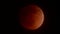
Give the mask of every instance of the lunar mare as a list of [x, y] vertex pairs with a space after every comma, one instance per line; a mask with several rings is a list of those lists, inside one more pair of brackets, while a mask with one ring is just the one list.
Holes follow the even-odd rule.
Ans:
[[21, 16], [20, 14], [21, 18], [20, 16], [21, 23], [20, 23], [22, 27], [26, 28], [24, 29], [33, 30], [37, 29], [41, 26], [42, 26], [44, 19], [44, 14], [41, 8], [36, 5], [29, 5], [21, 9]]

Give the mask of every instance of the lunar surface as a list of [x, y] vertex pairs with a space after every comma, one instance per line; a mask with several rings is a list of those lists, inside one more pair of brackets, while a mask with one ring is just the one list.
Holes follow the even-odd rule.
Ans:
[[23, 28], [30, 30], [35, 30], [42, 26], [44, 19], [44, 14], [41, 8], [36, 5], [29, 5], [25, 6], [25, 7], [21, 9], [20, 16], [20, 22], [22, 23], [20, 23]]

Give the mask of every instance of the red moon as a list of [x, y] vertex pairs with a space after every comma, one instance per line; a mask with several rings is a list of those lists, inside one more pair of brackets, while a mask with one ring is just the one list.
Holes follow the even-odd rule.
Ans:
[[23, 28], [30, 30], [35, 30], [39, 28], [39, 26], [40, 28], [43, 23], [44, 19], [44, 14], [41, 8], [36, 5], [27, 5], [29, 6], [25, 6], [25, 7], [21, 9], [20, 16], [21, 23], [20, 23]]

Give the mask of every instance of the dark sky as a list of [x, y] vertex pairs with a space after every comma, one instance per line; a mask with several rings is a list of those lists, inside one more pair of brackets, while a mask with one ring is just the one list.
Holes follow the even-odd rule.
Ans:
[[[54, 15], [55, 17], [56, 9], [56, 2], [51, 0], [43, 0], [37, 1], [39, 0], [34, 1], [34, 0], [29, 1], [25, 0], [27, 1], [21, 0], [23, 1], [19, 0], [21, 1], [17, 0], [15, 1], [16, 3], [16, 33], [19, 34], [41, 34], [45, 33], [43, 34], [49, 33], [47, 34], [55, 32], [54, 31], [54, 27], [56, 26], [52, 25], [56, 22], [54, 22], [55, 20], [53, 19], [55, 19]], [[43, 11], [45, 16], [45, 20], [44, 21], [43, 26], [40, 26], [42, 27], [38, 29], [33, 31], [26, 30], [19, 25], [19, 15], [18, 17], [19, 10], [25, 6], [30, 5], [31, 4], [35, 4], [39, 6], [39, 8], [40, 6]]]
[[[57, 15], [56, 17], [57, 14], [55, 14], [59, 11], [56, 11], [56, 0], [29, 0], [31, 1], [25, 0], [11, 0], [13, 1], [9, 0], [4, 0], [6, 1], [2, 0], [1, 1], [1, 5], [0, 3], [1, 12], [0, 10], [1, 15], [0, 16], [1, 17], [0, 21], [1, 19], [0, 23], [2, 23], [0, 29], [0, 33], [3, 34], [1, 33], [6, 34], [49, 34], [56, 33], [56, 29], [57, 30], [56, 27], [57, 27], [56, 25], [57, 23], [56, 22], [57, 18], [56, 20]], [[35, 4], [39, 6], [39, 8], [40, 6], [43, 11], [45, 16], [45, 17], [43, 25], [38, 29], [33, 31], [31, 31], [27, 30], [22, 27], [21, 26], [19, 23], [19, 18], [18, 14], [20, 11], [19, 10], [24, 7], [28, 5], [30, 5], [31, 4]], [[59, 22], [58, 21], [58, 23], [59, 23]], [[57, 31], [57, 32], [58, 32], [59, 31]]]

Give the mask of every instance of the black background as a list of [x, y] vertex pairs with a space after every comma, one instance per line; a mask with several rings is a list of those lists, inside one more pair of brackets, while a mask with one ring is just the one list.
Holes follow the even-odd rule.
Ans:
[[[19, 34], [41, 34], [45, 33], [43, 34], [48, 33], [48, 34], [51, 33], [56, 32], [54, 30], [56, 29], [54, 28], [55, 26], [54, 27], [55, 21], [54, 23], [55, 20], [55, 16], [54, 18], [56, 11], [56, 2], [55, 1], [47, 0], [43, 0], [37, 1], [39, 0], [33, 1], [35, 0], [27, 1], [28, 0], [25, 1], [21, 0], [23, 1], [19, 0], [16, 0], [16, 33]], [[18, 16], [19, 10], [25, 6], [30, 5], [31, 4], [35, 4], [39, 6], [39, 8], [40, 6], [43, 11], [45, 16], [45, 19], [43, 24], [39, 29], [32, 31], [27, 30], [23, 28], [19, 25], [19, 17]]]
[[[17, 0], [13, 1], [9, 1], [11, 2], [7, 1], [5, 2], [6, 1], [1, 2], [3, 3], [1, 7], [3, 7], [0, 9], [2, 9], [1, 13], [2, 12], [1, 16], [2, 14], [2, 18], [1, 21], [2, 19], [1, 32], [9, 34], [9, 33], [13, 34], [11, 33], [16, 34], [47, 34], [56, 33], [56, 0], [29, 0], [31, 1], [25, 0]], [[19, 22], [19, 18], [18, 14], [20, 9], [28, 5], [30, 5], [31, 4], [35, 4], [40, 7], [41, 7], [42, 11], [43, 10], [45, 17], [43, 25], [38, 29], [37, 30], [31, 31], [27, 30], [20, 26]]]

